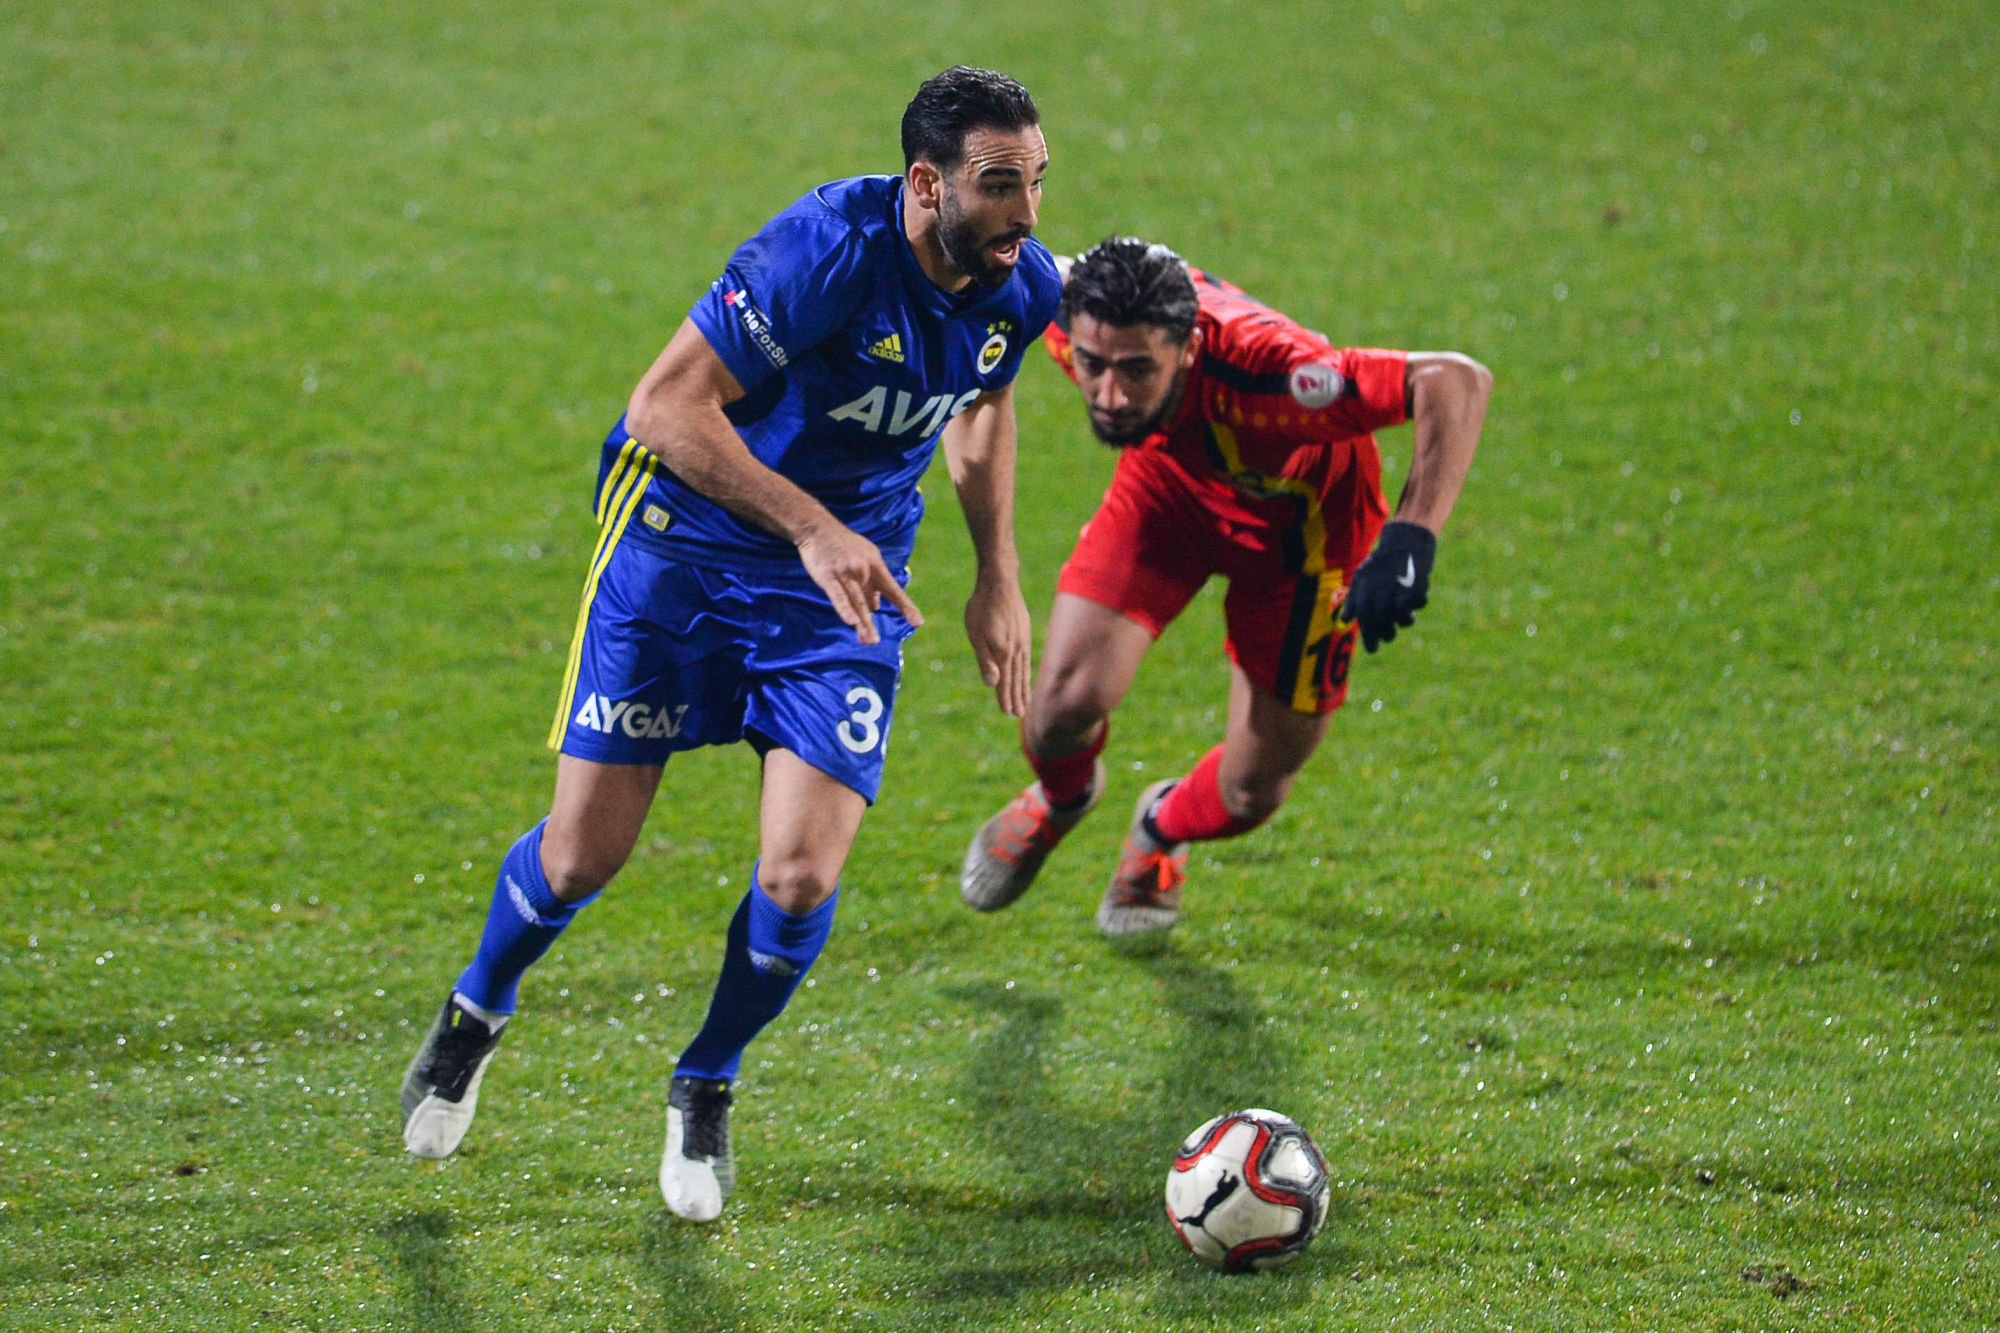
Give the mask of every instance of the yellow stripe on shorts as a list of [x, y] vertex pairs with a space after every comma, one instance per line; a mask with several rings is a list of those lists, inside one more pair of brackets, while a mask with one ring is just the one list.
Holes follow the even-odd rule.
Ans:
[[552, 727], [547, 743], [550, 749], [559, 749], [565, 731], [580, 670], [581, 653], [590, 610], [603, 572], [618, 541], [658, 467], [658, 459], [635, 440], [627, 441], [599, 494], [597, 506], [600, 533], [583, 590], [579, 612]]
[[1293, 652], [1297, 654], [1287, 704], [1294, 711], [1310, 714], [1317, 713], [1326, 680], [1328, 658], [1339, 635], [1349, 630], [1350, 623], [1339, 620], [1335, 612], [1334, 597], [1343, 587], [1343, 571], [1335, 569], [1315, 574], [1301, 575], [1299, 597], [1302, 604], [1310, 588], [1311, 606], [1293, 625], [1297, 647], [1288, 646], [1288, 655]]
[[600, 541], [610, 498], [619, 485], [624, 472], [634, 455], [643, 450], [636, 440], [628, 438], [607, 477], [605, 483], [598, 494], [595, 509], [595, 519], [600, 524]]

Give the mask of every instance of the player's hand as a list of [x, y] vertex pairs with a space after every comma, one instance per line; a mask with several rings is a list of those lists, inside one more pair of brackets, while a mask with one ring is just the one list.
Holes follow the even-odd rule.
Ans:
[[1028, 704], [1032, 667], [1031, 618], [1017, 580], [1010, 577], [979, 578], [967, 603], [964, 615], [966, 631], [985, 683], [994, 689], [999, 708], [1010, 716], [1022, 717]]
[[891, 573], [874, 544], [831, 518], [799, 540], [797, 548], [807, 573], [826, 594], [842, 621], [855, 629], [860, 643], [871, 645], [881, 641], [874, 617], [885, 596], [913, 627], [924, 624], [923, 615]]
[[1408, 627], [1414, 624], [1415, 613], [1427, 604], [1427, 589], [1436, 549], [1436, 536], [1421, 525], [1404, 521], [1390, 521], [1383, 529], [1374, 550], [1355, 572], [1338, 616], [1341, 621], [1359, 624], [1364, 646], [1369, 653], [1395, 638], [1398, 627]]

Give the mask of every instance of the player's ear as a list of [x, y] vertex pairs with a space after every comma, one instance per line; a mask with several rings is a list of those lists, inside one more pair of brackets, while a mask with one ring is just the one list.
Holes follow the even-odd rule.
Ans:
[[909, 165], [906, 180], [916, 200], [924, 208], [936, 211], [942, 206], [943, 174], [935, 164], [923, 159], [919, 159]]
[[1199, 359], [1202, 342], [1201, 330], [1198, 326], [1191, 330], [1186, 342], [1180, 350], [1177, 361], [1178, 367], [1182, 370], [1192, 369]]

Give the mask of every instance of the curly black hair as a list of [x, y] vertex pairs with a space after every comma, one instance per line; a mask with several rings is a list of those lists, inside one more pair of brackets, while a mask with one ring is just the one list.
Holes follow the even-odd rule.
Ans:
[[1161, 329], [1178, 342], [1186, 341], [1195, 324], [1199, 301], [1185, 261], [1167, 246], [1113, 235], [1077, 257], [1068, 274], [1061, 299], [1060, 322], [1065, 328], [1076, 313], [1085, 313], [1103, 323], [1121, 327], [1142, 323]]

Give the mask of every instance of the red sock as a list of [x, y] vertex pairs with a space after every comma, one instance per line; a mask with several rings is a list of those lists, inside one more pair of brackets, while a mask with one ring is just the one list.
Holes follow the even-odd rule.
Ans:
[[1259, 826], [1267, 818], [1242, 819], [1230, 814], [1223, 801], [1217, 779], [1225, 747], [1218, 745], [1202, 757], [1188, 776], [1177, 783], [1155, 809], [1151, 823], [1165, 841], [1176, 843], [1222, 839], [1237, 836]]
[[1058, 758], [1046, 758], [1035, 753], [1028, 745], [1024, 736], [1022, 744], [1023, 752], [1038, 778], [1051, 805], [1057, 807], [1071, 806], [1082, 800], [1089, 788], [1098, 758], [1108, 741], [1108, 721], [1101, 725], [1096, 739], [1079, 753]]

